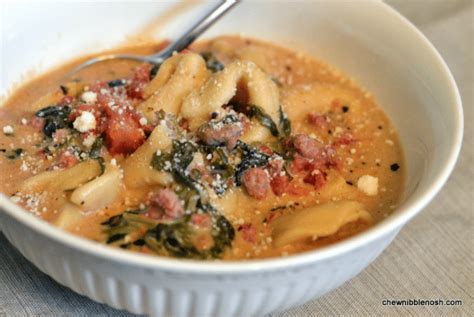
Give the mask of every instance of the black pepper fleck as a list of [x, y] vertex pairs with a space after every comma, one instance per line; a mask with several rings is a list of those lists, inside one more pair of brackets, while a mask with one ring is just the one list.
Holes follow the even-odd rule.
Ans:
[[346, 105], [345, 104], [342, 108], [342, 110], [345, 114], [346, 113], [349, 111], [349, 107]]
[[378, 127], [379, 130], [382, 130], [383, 128], [380, 124]]
[[395, 172], [400, 168], [399, 164], [395, 163], [393, 164], [391, 164], [390, 167], [391, 171]]

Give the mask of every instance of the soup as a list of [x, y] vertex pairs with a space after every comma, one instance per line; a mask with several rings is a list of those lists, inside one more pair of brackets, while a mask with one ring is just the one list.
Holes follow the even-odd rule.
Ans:
[[[16, 90], [0, 109], [0, 155], [1, 191], [13, 201], [39, 217], [71, 233], [116, 247], [149, 254], [183, 258], [237, 260], [283, 256], [306, 251], [336, 242], [365, 230], [387, 216], [395, 207], [403, 192], [404, 172], [403, 153], [394, 127], [370, 94], [333, 68], [303, 54], [257, 40], [234, 36], [225, 36], [193, 44], [189, 49], [175, 54], [159, 66], [121, 60], [107, 62], [85, 69], [66, 82], [62, 76], [86, 58], [75, 61], [33, 80]], [[155, 51], [164, 44], [122, 49], [128, 52], [147, 54]]]

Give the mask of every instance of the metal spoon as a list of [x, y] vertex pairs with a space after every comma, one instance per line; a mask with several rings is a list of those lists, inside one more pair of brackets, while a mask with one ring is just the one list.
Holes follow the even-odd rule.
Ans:
[[165, 48], [159, 52], [152, 55], [144, 56], [125, 54], [108, 54], [95, 57], [81, 64], [69, 72], [66, 77], [68, 77], [81, 70], [94, 64], [105, 61], [115, 59], [126, 59], [133, 60], [155, 64], [160, 64], [175, 52], [179, 52], [187, 47], [231, 8], [238, 3], [238, 0], [224, 0], [204, 17], [194, 25], [175, 41], [171, 43]]

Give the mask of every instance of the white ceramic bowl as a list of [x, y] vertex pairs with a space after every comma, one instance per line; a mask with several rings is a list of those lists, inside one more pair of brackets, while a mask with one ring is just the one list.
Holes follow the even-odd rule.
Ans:
[[[179, 316], [251, 316], [281, 310], [327, 293], [356, 275], [368, 265], [386, 248], [402, 227], [424, 207], [442, 187], [453, 168], [460, 148], [463, 128], [461, 101], [454, 81], [444, 61], [424, 36], [404, 18], [383, 3], [376, 1], [300, 1], [290, 2], [260, 1], [243, 3], [208, 32], [207, 36], [242, 32], [251, 36], [269, 40], [298, 49], [302, 49], [350, 74], [363, 86], [372, 92], [393, 120], [399, 132], [406, 154], [408, 174], [406, 196], [403, 202], [391, 216], [366, 232], [331, 246], [292, 257], [266, 260], [224, 263], [186, 261], [146, 256], [111, 248], [66, 233], [32, 216], [1, 196], [0, 207], [1, 228], [8, 239], [27, 258], [41, 270], [62, 284], [97, 301], [136, 313]], [[89, 3], [44, 3], [40, 5], [9, 4], [3, 13], [1, 90], [3, 94], [29, 69], [42, 63], [41, 70], [79, 53], [111, 45], [150, 19], [168, 10], [169, 4], [149, 2], [131, 4]], [[172, 37], [179, 28], [178, 22], [163, 26], [157, 36]], [[203, 7], [192, 7], [182, 15], [180, 21], [187, 21]]]

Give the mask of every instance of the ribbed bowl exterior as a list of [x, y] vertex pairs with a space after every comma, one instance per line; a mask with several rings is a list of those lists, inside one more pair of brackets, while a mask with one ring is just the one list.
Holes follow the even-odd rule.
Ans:
[[125, 309], [136, 314], [147, 314], [151, 316], [202, 316], [260, 316], [267, 313], [283, 310], [323, 295], [356, 275], [374, 260], [396, 235], [398, 230], [394, 231], [355, 250], [308, 264], [286, 268], [227, 274], [176, 272], [157, 267], [153, 269], [117, 262], [78, 250], [51, 239], [29, 228], [6, 213], [0, 212], [0, 218], [3, 231], [8, 240], [32, 263], [59, 283], [98, 302], [104, 303], [118, 309]]

